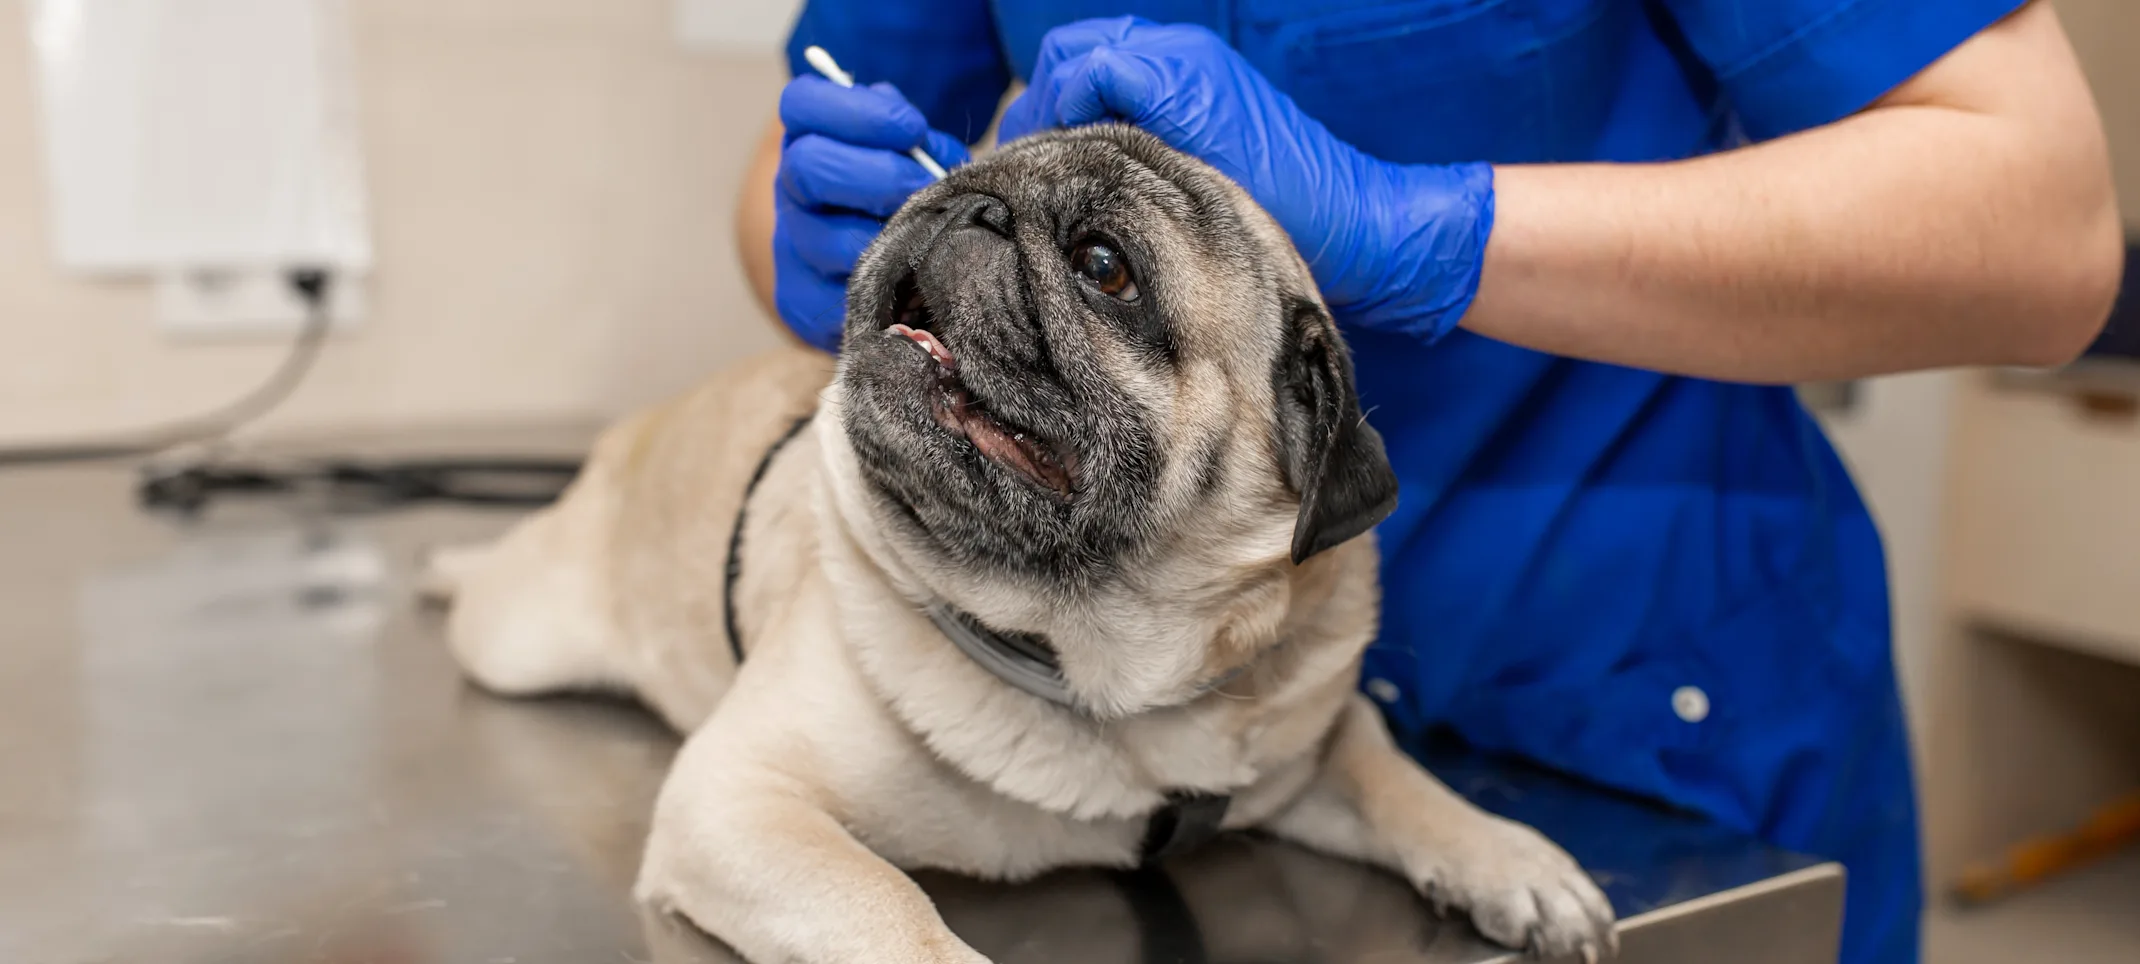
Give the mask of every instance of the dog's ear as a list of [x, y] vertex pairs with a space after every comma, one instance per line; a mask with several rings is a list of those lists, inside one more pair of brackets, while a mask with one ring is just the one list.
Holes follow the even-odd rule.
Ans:
[[1288, 482], [1301, 498], [1290, 554], [1295, 565], [1365, 532], [1389, 515], [1397, 505], [1398, 485], [1380, 436], [1365, 420], [1358, 397], [1351, 360], [1331, 318], [1319, 304], [1306, 299], [1288, 299], [1285, 343], [1274, 366], [1277, 446]]

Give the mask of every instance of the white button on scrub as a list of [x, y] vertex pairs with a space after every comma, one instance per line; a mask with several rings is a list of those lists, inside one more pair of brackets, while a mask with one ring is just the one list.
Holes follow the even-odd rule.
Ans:
[[1386, 679], [1380, 678], [1371, 678], [1365, 684], [1365, 690], [1374, 699], [1385, 704], [1397, 702], [1402, 693], [1397, 685]]
[[1672, 708], [1678, 717], [1688, 723], [1701, 723], [1710, 713], [1710, 702], [1705, 692], [1698, 687], [1689, 685], [1680, 687], [1674, 691], [1671, 697]]

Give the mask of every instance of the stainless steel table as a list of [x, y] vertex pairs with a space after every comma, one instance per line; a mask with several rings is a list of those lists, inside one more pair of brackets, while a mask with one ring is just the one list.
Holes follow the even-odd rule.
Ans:
[[[435, 618], [411, 605], [407, 565], [421, 545], [482, 537], [505, 527], [509, 514], [426, 509], [360, 518], [323, 516], [278, 505], [243, 507], [184, 525], [135, 513], [128, 471], [98, 468], [0, 472], [0, 962], [626, 964], [734, 961], [718, 944], [674, 921], [640, 913], [628, 897], [651, 802], [676, 740], [633, 707], [578, 700], [503, 702], [465, 688], [442, 649]], [[1227, 839], [1157, 874], [1063, 873], [1023, 887], [1000, 887], [935, 876], [925, 880], [953, 927], [998, 962], [1449, 964], [1506, 959], [1461, 923], [1436, 920], [1399, 880], [1272, 842]], [[1558, 838], [1603, 881], [1622, 917], [1625, 961], [1805, 964], [1835, 959], [1843, 882], [1838, 866], [1769, 849], [1712, 826], [1504, 764], [1454, 758], [1435, 765], [1463, 793]]]

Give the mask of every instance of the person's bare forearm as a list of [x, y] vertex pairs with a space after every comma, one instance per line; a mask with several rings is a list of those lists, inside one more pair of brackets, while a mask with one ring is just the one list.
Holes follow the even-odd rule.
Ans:
[[2099, 327], [2115, 293], [2123, 247], [2099, 121], [2052, 10], [2039, 2], [1990, 29], [1867, 111], [1828, 127], [1719, 155], [1664, 164], [1507, 166], [1496, 170], [1497, 211], [1478, 297], [1462, 324], [1478, 334], [1557, 354], [1708, 377], [1764, 383], [1827, 379], [1959, 364], [2055, 364], [2081, 351]]
[[777, 324], [777, 313], [774, 306], [774, 262], [771, 244], [775, 221], [774, 188], [779, 165], [783, 131], [779, 120], [769, 123], [758, 144], [739, 191], [736, 220], [736, 240], [746, 277], [758, 304], [784, 333], [787, 326]]

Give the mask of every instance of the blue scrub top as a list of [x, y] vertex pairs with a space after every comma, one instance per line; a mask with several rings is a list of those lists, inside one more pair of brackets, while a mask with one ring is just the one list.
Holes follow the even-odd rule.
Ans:
[[[1349, 330], [1362, 392], [1402, 482], [1400, 507], [1379, 529], [1385, 587], [1382, 637], [1367, 657], [1368, 687], [1402, 734], [1446, 724], [1476, 746], [1507, 752], [1697, 811], [1780, 845], [1843, 859], [1849, 872], [1844, 961], [1889, 964], [1916, 959], [1919, 894], [1916, 825], [1904, 726], [1891, 664], [1884, 564], [1877, 532], [1837, 456], [1788, 389], [1697, 380], [1549, 356], [1457, 331], [1431, 347], [1409, 336]], [[2018, 5], [2007, 0], [810, 0], [788, 45], [793, 70], [805, 44], [823, 44], [863, 82], [892, 81], [941, 129], [973, 141], [986, 129], [1011, 78], [1028, 76], [1046, 30], [1077, 19], [1126, 13], [1209, 26], [1337, 136], [1384, 160], [1527, 162], [1676, 159], [1824, 124], [1851, 115]]]

